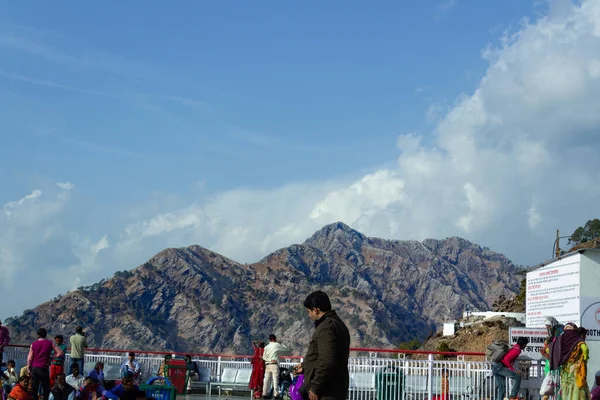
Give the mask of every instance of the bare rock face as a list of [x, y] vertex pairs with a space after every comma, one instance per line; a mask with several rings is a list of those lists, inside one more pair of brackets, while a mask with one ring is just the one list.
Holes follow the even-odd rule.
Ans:
[[354, 347], [394, 347], [400, 342], [423, 337], [444, 320], [460, 316], [465, 309], [486, 311], [500, 295], [511, 296], [518, 292], [519, 280], [515, 275], [517, 268], [505, 257], [460, 238], [418, 241], [394, 241], [367, 237], [340, 222], [323, 227], [304, 243], [278, 250], [255, 264], [241, 264], [199, 246], [164, 250], [142, 265], [130, 271], [118, 272], [111, 278], [56, 298], [5, 322], [15, 343], [29, 343], [38, 327], [45, 326], [51, 334], [71, 335], [76, 325], [85, 326], [91, 346], [104, 348], [182, 351], [197, 353], [251, 353], [251, 340], [265, 340], [269, 333], [275, 333], [281, 341], [290, 345], [296, 355], [304, 352], [313, 328], [301, 303], [312, 290], [323, 290], [330, 295], [334, 307], [349, 327]]

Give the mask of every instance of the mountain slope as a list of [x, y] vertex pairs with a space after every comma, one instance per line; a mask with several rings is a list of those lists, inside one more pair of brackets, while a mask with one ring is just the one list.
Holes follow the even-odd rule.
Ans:
[[278, 250], [254, 264], [241, 264], [199, 246], [164, 250], [134, 270], [115, 273], [113, 277], [82, 290], [73, 291], [25, 312], [21, 317], [6, 320], [15, 342], [24, 343], [32, 339], [36, 328], [43, 325], [52, 333], [69, 335], [77, 324], [85, 326], [92, 346], [113, 348], [164, 349], [176, 351], [249, 353], [252, 339], [263, 339], [270, 333], [275, 333], [299, 354], [305, 349], [312, 327], [301, 302], [311, 290], [322, 289], [330, 295], [337, 310], [350, 327], [353, 346], [391, 347], [415, 337], [421, 338], [444, 319], [458, 317], [464, 309], [489, 309], [498, 296], [514, 294], [518, 289], [518, 279], [513, 275], [517, 268], [505, 257], [460, 238], [418, 241], [394, 241], [368, 237], [339, 222], [324, 227], [303, 243]]

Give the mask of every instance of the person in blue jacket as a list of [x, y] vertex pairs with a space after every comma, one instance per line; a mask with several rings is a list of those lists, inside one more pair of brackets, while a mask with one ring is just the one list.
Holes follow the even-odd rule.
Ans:
[[119, 399], [123, 397], [127, 392], [140, 392], [139, 386], [135, 384], [133, 379], [133, 375], [128, 375], [122, 379], [122, 383], [118, 385], [109, 391], [106, 396], [111, 399]]

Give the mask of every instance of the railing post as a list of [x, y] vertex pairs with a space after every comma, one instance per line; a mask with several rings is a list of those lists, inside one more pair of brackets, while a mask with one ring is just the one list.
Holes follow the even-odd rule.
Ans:
[[428, 400], [432, 400], [433, 384], [433, 354], [429, 354], [428, 357], [428, 378], [427, 382]]
[[221, 362], [222, 358], [219, 354], [217, 361], [217, 375], [219, 382], [221, 379]]

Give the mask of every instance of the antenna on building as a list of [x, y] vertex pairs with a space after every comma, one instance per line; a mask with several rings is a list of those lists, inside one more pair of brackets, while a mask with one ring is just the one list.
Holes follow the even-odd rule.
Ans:
[[555, 253], [555, 258], [559, 258], [561, 253], [560, 247], [559, 246], [560, 234], [558, 228], [557, 230], [556, 236]]

